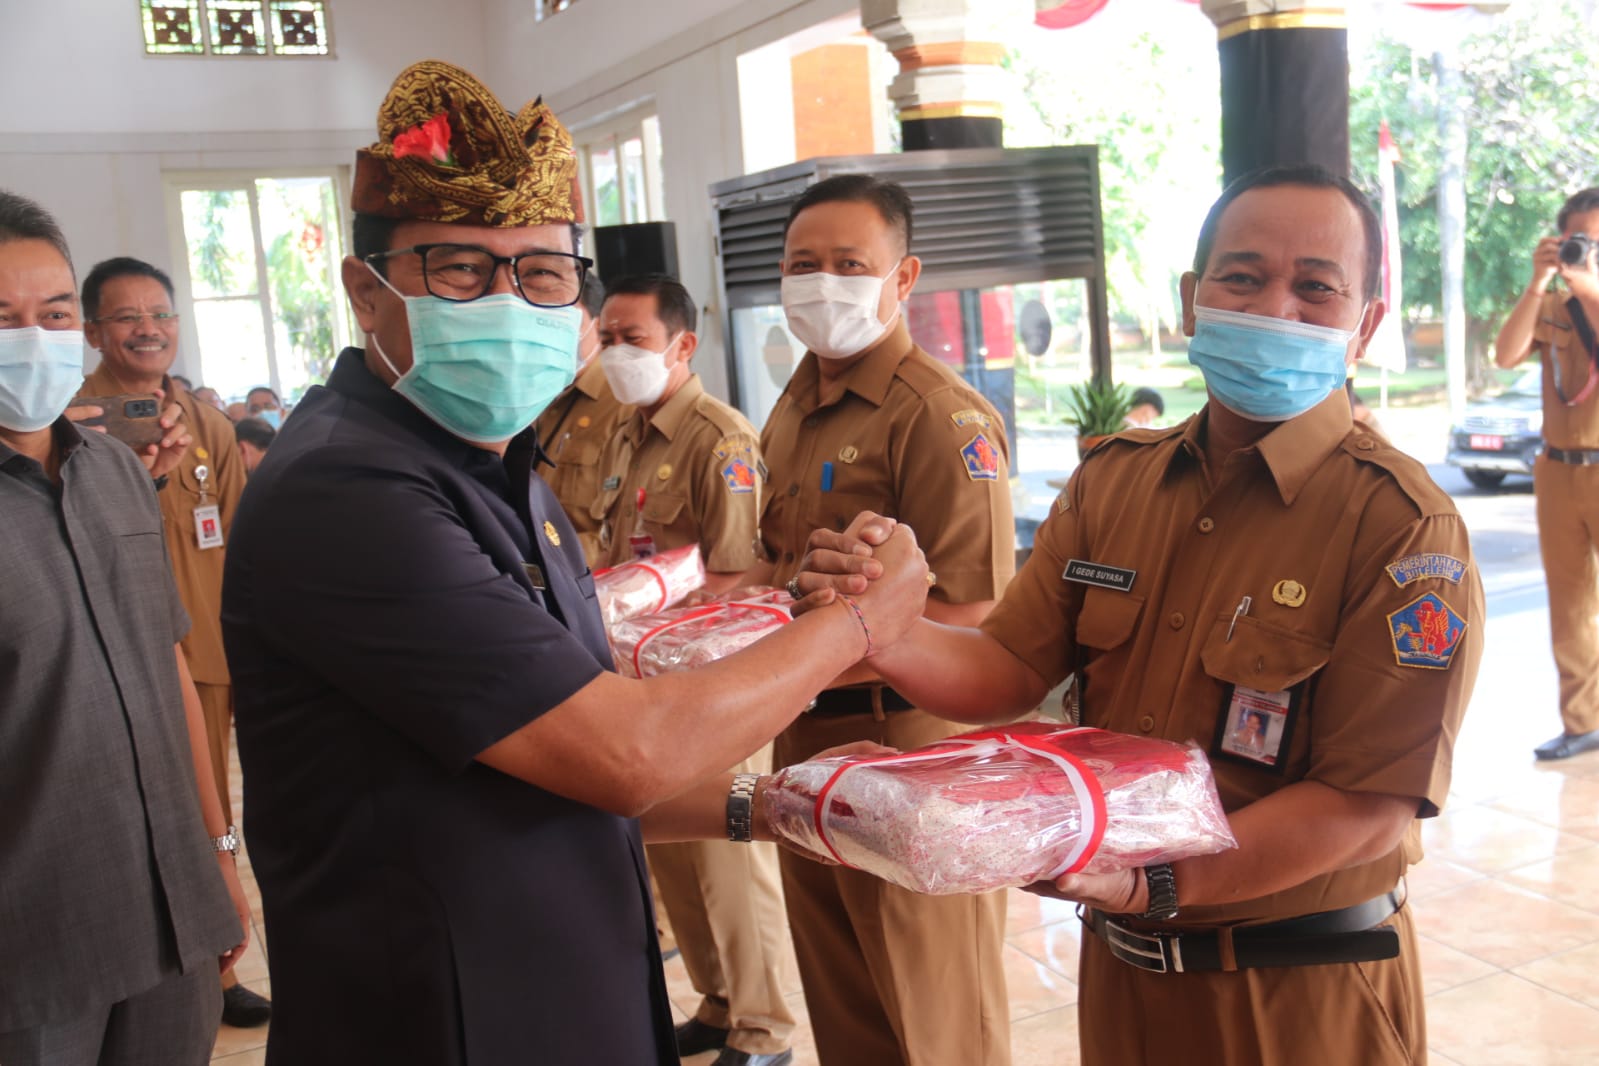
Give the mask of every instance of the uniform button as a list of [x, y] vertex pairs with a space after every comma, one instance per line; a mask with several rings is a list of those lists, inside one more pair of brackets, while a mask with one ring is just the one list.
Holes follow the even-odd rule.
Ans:
[[1185, 618], [1182, 612], [1178, 611], [1172, 613], [1169, 620], [1171, 628], [1175, 630], [1183, 628]]
[[1264, 657], [1259, 657], [1255, 665], [1255, 672], [1260, 673], [1264, 671], [1265, 666]]
[[803, 425], [807, 428], [813, 428], [817, 425], [819, 420], [815, 414], [807, 417], [803, 420]]
[[1150, 716], [1146, 715], [1138, 720], [1138, 726], [1141, 732], [1149, 733], [1153, 728], [1155, 724], [1154, 719]]
[[1198, 528], [1201, 533], [1206, 534], [1212, 532], [1215, 527], [1214, 520], [1208, 516], [1200, 518], [1198, 524]]
[[792, 496], [797, 496], [800, 490], [800, 486], [797, 484], [791, 484], [788, 490], [788, 495]]
[[1365, 451], [1371, 451], [1375, 449], [1376, 445], [1375, 441], [1369, 438], [1363, 438], [1358, 441], [1356, 446], [1358, 450]]

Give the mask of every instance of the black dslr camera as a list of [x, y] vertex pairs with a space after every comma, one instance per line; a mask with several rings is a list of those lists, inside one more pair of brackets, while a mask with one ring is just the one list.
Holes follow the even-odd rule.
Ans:
[[1580, 267], [1591, 270], [1593, 268], [1588, 265], [1598, 244], [1586, 234], [1575, 234], [1562, 242], [1558, 250], [1559, 261], [1569, 267]]

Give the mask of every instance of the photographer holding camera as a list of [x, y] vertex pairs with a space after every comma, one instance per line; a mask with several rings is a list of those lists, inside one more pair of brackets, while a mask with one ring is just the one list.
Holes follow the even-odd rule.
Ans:
[[[1534, 750], [1538, 759], [1564, 759], [1599, 747], [1599, 553], [1599, 387], [1599, 186], [1571, 195], [1556, 217], [1560, 236], [1543, 237], [1533, 251], [1533, 278], [1501, 329], [1496, 342], [1496, 363], [1503, 368], [1516, 367], [1535, 349], [1542, 361], [1544, 449], [1535, 464], [1535, 487], [1541, 551], [1548, 589], [1553, 651], [1558, 674], [1563, 733]], [[1550, 282], [1559, 277], [1564, 287], [1550, 290]]]

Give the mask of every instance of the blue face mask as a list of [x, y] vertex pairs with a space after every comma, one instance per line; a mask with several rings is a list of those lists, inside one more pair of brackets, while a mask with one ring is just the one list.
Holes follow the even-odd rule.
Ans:
[[554, 309], [534, 307], [515, 294], [491, 295], [463, 303], [430, 296], [404, 296], [378, 274], [379, 279], [405, 301], [412, 347], [413, 366], [401, 375], [372, 336], [374, 351], [398, 378], [391, 387], [447, 431], [467, 441], [492, 445], [509, 439], [526, 429], [574, 378], [581, 316], [577, 306]]
[[35, 432], [52, 424], [63, 412], [83, 384], [83, 354], [84, 336], [81, 330], [48, 330], [35, 326], [0, 330], [0, 426], [15, 432]]
[[254, 416], [264, 421], [275, 429], [281, 428], [282, 422], [282, 413], [280, 409], [265, 409], [259, 412]]
[[1290, 320], [1195, 306], [1196, 330], [1189, 344], [1189, 361], [1201, 370], [1210, 393], [1222, 405], [1244, 417], [1261, 422], [1284, 422], [1312, 408], [1344, 383], [1347, 350], [1354, 333]]

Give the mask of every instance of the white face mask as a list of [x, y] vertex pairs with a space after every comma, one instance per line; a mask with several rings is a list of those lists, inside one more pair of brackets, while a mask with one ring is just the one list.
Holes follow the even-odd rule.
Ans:
[[790, 331], [821, 359], [847, 359], [869, 348], [884, 336], [898, 315], [898, 307], [887, 324], [879, 319], [878, 311], [884, 286], [899, 268], [898, 261], [886, 276], [844, 276], [818, 272], [783, 276], [781, 283], [781, 296]]
[[34, 326], [0, 330], [0, 426], [16, 432], [34, 432], [49, 426], [61, 415], [83, 383], [83, 353], [84, 335], [81, 330], [48, 330]]
[[669, 380], [670, 370], [665, 361], [665, 356], [683, 334], [675, 334], [664, 350], [653, 352], [633, 345], [619, 344], [603, 348], [598, 357], [603, 371], [615, 396], [623, 404], [648, 407], [658, 402]]

